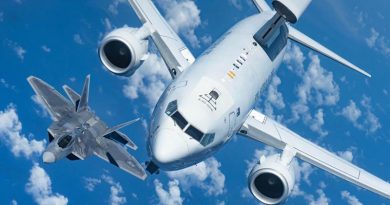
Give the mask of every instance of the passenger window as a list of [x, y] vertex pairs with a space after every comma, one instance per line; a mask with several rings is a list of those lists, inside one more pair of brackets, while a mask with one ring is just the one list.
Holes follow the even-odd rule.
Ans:
[[172, 118], [181, 129], [183, 129], [187, 126], [188, 122], [185, 119], [179, 112], [176, 112], [171, 116]]
[[202, 139], [203, 135], [203, 133], [196, 128], [191, 125], [190, 125], [185, 132], [193, 138], [198, 141], [200, 141]]
[[206, 146], [210, 144], [214, 141], [215, 135], [216, 134], [206, 134], [202, 139], [200, 142], [203, 146]]
[[64, 149], [65, 148], [68, 146], [72, 139], [73, 138], [69, 135], [67, 135], [63, 137], [58, 141], [57, 145], [58, 143], [58, 146]]

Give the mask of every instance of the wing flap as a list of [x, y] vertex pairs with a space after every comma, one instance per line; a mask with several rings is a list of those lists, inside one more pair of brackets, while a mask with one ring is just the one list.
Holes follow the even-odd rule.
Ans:
[[243, 126], [240, 131], [241, 134], [253, 139], [282, 150], [287, 146], [297, 151], [297, 157], [324, 170], [361, 187], [369, 190], [390, 199], [390, 184], [343, 159], [321, 147], [309, 141], [288, 129], [275, 121], [256, 111], [252, 111], [252, 112]]
[[73, 111], [73, 107], [69, 101], [51, 86], [42, 80], [33, 76], [29, 76], [27, 80], [33, 89], [36, 94], [42, 101], [47, 110], [51, 116], [53, 120], [57, 121], [62, 117]]
[[177, 34], [162, 16], [151, 0], [129, 0], [129, 2], [139, 18], [142, 23], [148, 23], [150, 27], [151, 32], [151, 36], [155, 44], [168, 67], [169, 71], [174, 78], [175, 76], [171, 68], [175, 68], [177, 72], [181, 72], [195, 61], [194, 57], [187, 47]]

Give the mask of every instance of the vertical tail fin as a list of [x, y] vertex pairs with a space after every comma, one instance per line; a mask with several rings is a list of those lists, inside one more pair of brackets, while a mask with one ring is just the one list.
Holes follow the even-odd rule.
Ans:
[[89, 94], [90, 79], [90, 75], [87, 75], [87, 76], [84, 83], [83, 91], [81, 96], [80, 101], [77, 108], [77, 111], [82, 110], [84, 110], [88, 108]]

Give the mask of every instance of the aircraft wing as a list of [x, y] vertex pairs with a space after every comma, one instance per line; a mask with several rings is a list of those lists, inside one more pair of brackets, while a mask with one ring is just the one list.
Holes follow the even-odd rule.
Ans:
[[29, 76], [27, 80], [33, 89], [36, 94], [42, 101], [44, 105], [54, 121], [57, 121], [61, 118], [66, 115], [70, 112], [73, 112], [73, 107], [71, 103], [57, 91], [52, 87], [45, 82], [40, 79], [33, 76]]
[[252, 111], [239, 132], [241, 134], [248, 137], [279, 149], [283, 150], [287, 147], [296, 151], [296, 157], [297, 157], [309, 163], [363, 188], [364, 188], [390, 199], [390, 184], [369, 173], [332, 153], [309, 141], [288, 129], [275, 121], [256, 111]]
[[129, 154], [125, 148], [117, 143], [109, 139], [105, 138], [100, 138], [103, 148], [96, 148], [95, 151], [95, 155], [108, 162], [133, 175], [137, 177], [142, 180], [143, 180], [147, 177], [146, 173], [144, 169], [141, 165], [133, 156]]
[[[151, 32], [151, 36], [154, 42], [166, 64], [173, 78], [183, 71], [195, 61], [195, 58], [187, 47], [176, 33], [162, 16], [155, 6], [151, 0], [129, 0], [129, 2], [139, 18], [143, 24], [147, 24], [150, 28]], [[175, 68], [175, 71], [171, 70]], [[178, 73], [175, 75], [174, 73]]]

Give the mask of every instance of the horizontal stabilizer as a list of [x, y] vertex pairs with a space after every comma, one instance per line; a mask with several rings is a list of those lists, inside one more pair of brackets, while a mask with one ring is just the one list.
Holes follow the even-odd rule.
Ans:
[[81, 96], [76, 92], [68, 86], [66, 85], [64, 85], [63, 88], [66, 93], [67, 94], [69, 98], [76, 107], [77, 105], [80, 100]]
[[293, 27], [292, 26], [288, 26], [289, 32], [289, 38], [294, 41], [303, 45], [332, 59], [364, 75], [368, 77], [371, 77], [371, 75], [362, 69], [356, 66], [340, 56], [335, 53], [322, 45], [304, 34], [299, 31]]

